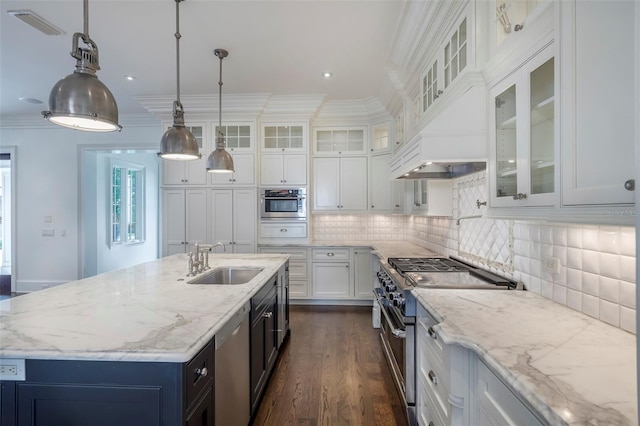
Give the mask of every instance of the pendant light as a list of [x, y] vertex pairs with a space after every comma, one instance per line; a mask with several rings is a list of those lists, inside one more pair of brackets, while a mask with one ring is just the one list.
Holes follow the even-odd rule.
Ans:
[[176, 41], [176, 64], [177, 86], [177, 99], [173, 104], [173, 126], [168, 129], [164, 134], [161, 140], [161, 152], [157, 154], [162, 158], [169, 160], [195, 160], [201, 158], [198, 143], [196, 139], [189, 129], [185, 127], [183, 106], [180, 101], [180, 60], [179, 41], [181, 37], [179, 30], [179, 3], [185, 0], [175, 0], [176, 6], [176, 31], [175, 35]]
[[214, 53], [220, 60], [220, 70], [219, 91], [219, 123], [216, 141], [216, 149], [212, 151], [207, 160], [206, 168], [208, 172], [215, 173], [230, 173], [235, 171], [234, 166], [233, 159], [229, 153], [225, 149], [225, 139], [222, 130], [222, 84], [222, 59], [228, 56], [228, 51], [223, 49], [215, 49]]
[[[75, 72], [57, 82], [51, 91], [49, 98], [49, 111], [42, 111], [44, 118], [57, 125], [78, 130], [100, 132], [120, 131], [122, 127], [118, 124], [118, 108], [112, 93], [96, 76], [96, 71], [100, 69], [97, 44], [89, 37], [88, 24], [88, 0], [84, 0], [83, 4], [84, 20], [84, 33], [74, 33], [71, 56], [77, 60]], [[87, 47], [78, 47], [80, 39]]]

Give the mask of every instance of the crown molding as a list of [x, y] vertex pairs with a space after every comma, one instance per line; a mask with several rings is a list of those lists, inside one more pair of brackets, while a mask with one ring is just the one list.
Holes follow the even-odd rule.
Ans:
[[314, 121], [314, 125], [354, 124], [354, 122], [359, 122], [365, 124], [382, 121], [390, 118], [390, 116], [380, 101], [374, 97], [370, 97], [362, 100], [337, 100], [326, 102], [319, 111]]
[[303, 120], [307, 121], [313, 118], [323, 103], [326, 97], [324, 94], [312, 94], [308, 95], [274, 95], [270, 97], [261, 115], [261, 120], [280, 120], [284, 117], [291, 120]]

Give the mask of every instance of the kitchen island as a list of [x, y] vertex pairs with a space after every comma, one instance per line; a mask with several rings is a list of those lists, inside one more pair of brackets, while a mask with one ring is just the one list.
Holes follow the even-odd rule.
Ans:
[[8, 380], [2, 381], [0, 425], [31, 424], [37, 410], [44, 415], [59, 416], [72, 411], [91, 413], [85, 424], [121, 424], [122, 417], [128, 419], [126, 424], [139, 425], [210, 424], [204, 421], [212, 416], [211, 397], [202, 394], [212, 385], [213, 353], [213, 337], [237, 311], [243, 308], [279, 271], [288, 259], [288, 255], [216, 254], [209, 257], [209, 267], [258, 267], [264, 269], [246, 284], [232, 285], [188, 284], [188, 255], [179, 254], [81, 280], [0, 302], [0, 359], [4, 365], [24, 364], [24, 379]]
[[[415, 293], [420, 303], [438, 324], [432, 327], [438, 338], [448, 345], [459, 345], [469, 350], [474, 358], [488, 367], [484, 376], [496, 376], [544, 424], [637, 424], [636, 383], [636, 336], [526, 291], [504, 291], [417, 289]], [[492, 392], [491, 386], [479, 379], [475, 385], [470, 377], [469, 384], [478, 401], [490, 399], [487, 403], [496, 404], [495, 400], [484, 397]], [[478, 378], [484, 367], [478, 363]]]

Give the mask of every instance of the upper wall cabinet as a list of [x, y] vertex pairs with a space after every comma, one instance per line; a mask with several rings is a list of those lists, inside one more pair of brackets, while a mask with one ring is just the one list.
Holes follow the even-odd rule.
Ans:
[[[231, 152], [242, 151], [255, 151], [255, 145], [254, 140], [255, 136], [255, 132], [253, 123], [228, 123], [223, 125], [221, 129], [225, 137], [225, 145], [227, 150]], [[214, 125], [213, 130], [213, 144], [212, 149], [215, 148], [217, 133], [220, 128], [218, 125]]]
[[390, 122], [385, 122], [378, 124], [372, 126], [372, 138], [370, 150], [372, 154], [385, 153], [389, 151], [390, 145]]
[[489, 176], [491, 207], [543, 205], [552, 206], [556, 204], [556, 142], [555, 75], [554, 44], [552, 43], [521, 66], [513, 73], [498, 83], [490, 89], [490, 97], [492, 105], [490, 133], [492, 143], [490, 147]]
[[215, 186], [224, 185], [236, 185], [254, 186], [256, 182], [255, 171], [256, 167], [255, 162], [255, 156], [253, 153], [231, 152], [231, 157], [233, 158], [235, 171], [232, 173], [210, 173], [211, 177], [211, 184]]
[[261, 150], [263, 152], [307, 152], [307, 128], [306, 124], [294, 123], [289, 124], [285, 123], [263, 123], [261, 130], [262, 137]]
[[[561, 71], [561, 128], [563, 167], [562, 174], [562, 202], [564, 206], [630, 204], [634, 203], [635, 153], [637, 103], [634, 79], [638, 79], [638, 70], [634, 70], [634, 59], [638, 52], [634, 48], [634, 18], [640, 5], [637, 1], [561, 1], [560, 5]], [[605, 214], [614, 214], [608, 207]]]
[[368, 148], [366, 127], [350, 127], [322, 128], [318, 127], [314, 129], [314, 137], [313, 141], [314, 145], [314, 155], [318, 156], [323, 155], [333, 156], [340, 155], [359, 155], [366, 154]]
[[403, 146], [405, 142], [405, 137], [404, 132], [405, 124], [404, 109], [398, 113], [395, 118], [394, 123], [394, 141], [392, 145], [393, 147], [393, 152], [395, 152]]
[[[162, 160], [162, 184], [171, 186], [178, 185], [186, 186], [191, 185], [205, 185], [207, 181], [206, 160], [209, 153], [208, 150], [210, 146], [206, 132], [207, 127], [205, 123], [187, 123], [185, 127], [189, 129], [197, 140], [202, 158], [197, 160], [182, 161], [174, 160]], [[163, 133], [174, 124], [171, 122], [163, 122]]]

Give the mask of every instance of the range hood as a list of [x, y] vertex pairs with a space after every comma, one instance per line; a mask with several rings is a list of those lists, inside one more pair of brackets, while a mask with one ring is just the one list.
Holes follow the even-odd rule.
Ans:
[[390, 163], [391, 179], [450, 179], [485, 170], [487, 158], [488, 123], [486, 86], [482, 85], [470, 86], [464, 93], [449, 99], [449, 103], [410, 140], [400, 151], [395, 154]]
[[486, 162], [476, 161], [469, 161], [467, 162], [435, 163], [426, 163], [407, 172], [396, 179], [451, 179], [482, 171], [486, 170]]

